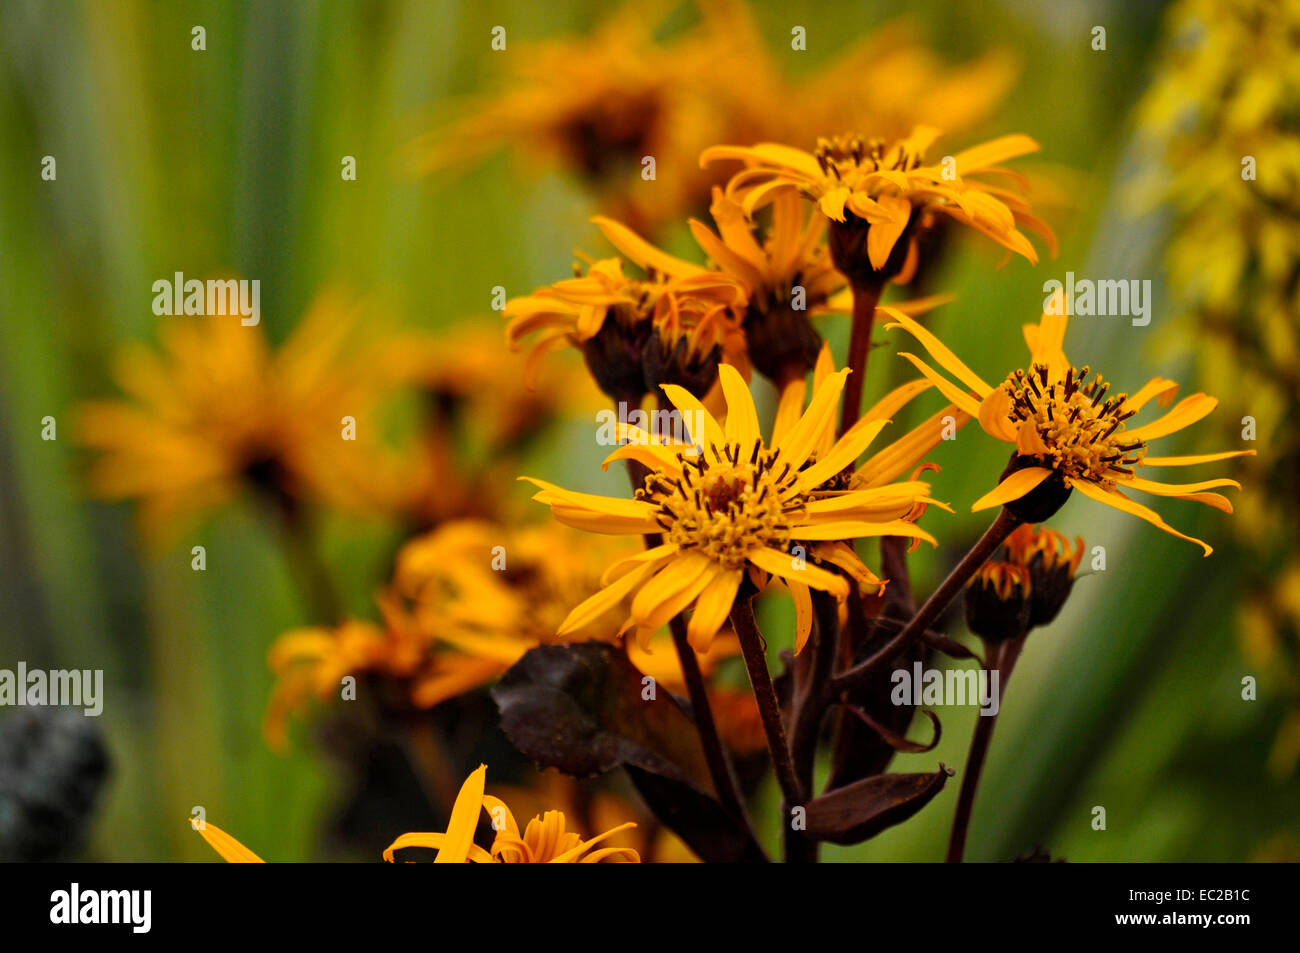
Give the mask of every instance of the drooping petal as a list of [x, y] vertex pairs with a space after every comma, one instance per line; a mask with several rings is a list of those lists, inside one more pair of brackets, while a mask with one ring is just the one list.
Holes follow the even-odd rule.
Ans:
[[795, 656], [799, 655], [810, 637], [813, 620], [813, 611], [811, 595], [808, 587], [802, 583], [792, 580], [787, 580], [787, 587], [791, 595], [796, 614], [796, 627]]
[[229, 863], [266, 863], [263, 859], [232, 836], [209, 822], [190, 818], [191, 825], [218, 854]]
[[932, 333], [901, 311], [890, 307], [881, 306], [878, 310], [886, 312], [893, 320], [885, 326], [888, 330], [899, 326], [912, 335], [940, 365], [981, 398], [985, 397], [993, 389], [963, 362]]
[[867, 238], [868, 257], [873, 267], [878, 270], [884, 267], [894, 247], [907, 225], [911, 214], [911, 203], [906, 199], [899, 196], [881, 195], [877, 203], [890, 214], [890, 221], [871, 225], [868, 231]]
[[714, 637], [727, 619], [743, 576], [742, 570], [720, 571], [699, 595], [688, 626], [688, 641], [696, 652], [708, 652]]
[[1122, 432], [1125, 438], [1147, 441], [1181, 430], [1205, 417], [1214, 410], [1218, 403], [1217, 399], [1203, 393], [1198, 393], [1185, 398], [1164, 415], [1154, 421]]
[[994, 489], [972, 504], [972, 512], [1003, 505], [1021, 498], [1033, 490], [1051, 475], [1053, 471], [1042, 467], [1027, 467], [1013, 472]]
[[[626, 572], [571, 610], [558, 628], [556, 635], [565, 636], [582, 630], [618, 605], [651, 574], [659, 569], [676, 555], [676, 547], [673, 543], [655, 549], [661, 551], [658, 555], [638, 565], [631, 571]], [[662, 551], [672, 546], [667, 552]]]
[[1170, 526], [1153, 510], [1128, 498], [1116, 491], [1107, 491], [1093, 484], [1084, 481], [1068, 480], [1069, 484], [1086, 496], [1111, 507], [1138, 517], [1172, 535], [1200, 545], [1204, 551], [1204, 556], [1208, 557], [1213, 551], [1211, 547], [1203, 541], [1179, 532]]
[[1018, 438], [1017, 428], [1012, 424], [1011, 417], [1012, 400], [1004, 387], [998, 387], [991, 391], [981, 402], [979, 410], [979, 422], [984, 431], [998, 439], [1008, 442], [1016, 442]]
[[1204, 463], [1215, 462], [1242, 456], [1255, 456], [1257, 452], [1253, 449], [1196, 455], [1159, 457], [1145, 456], [1140, 463], [1145, 467], [1188, 466]]
[[838, 598], [846, 598], [849, 592], [848, 582], [841, 576], [808, 563], [803, 559], [796, 560], [788, 553], [770, 548], [758, 548], [747, 554], [747, 560], [762, 570], [785, 580], [799, 582], [807, 586], [832, 593]]
[[608, 241], [631, 260], [644, 269], [657, 271], [671, 277], [682, 277], [704, 274], [705, 269], [658, 249], [624, 225], [612, 219], [596, 215], [591, 220], [602, 232]]
[[[416, 847], [438, 849], [440, 857], [446, 842], [446, 835], [441, 833], [412, 832], [401, 835], [392, 842], [383, 852], [383, 859], [390, 863], [394, 862], [394, 855], [397, 850], [409, 847]], [[490, 854], [476, 845], [471, 845], [467, 858], [470, 862], [479, 863], [490, 863], [492, 859]]]
[[911, 363], [951, 402], [971, 417], [978, 417], [980, 410], [980, 401], [969, 393], [962, 390], [914, 355], [908, 352], [900, 352], [898, 356], [907, 360]]

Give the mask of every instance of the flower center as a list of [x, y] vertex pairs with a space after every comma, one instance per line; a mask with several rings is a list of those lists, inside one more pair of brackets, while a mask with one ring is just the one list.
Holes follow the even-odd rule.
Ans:
[[1045, 449], [1034, 455], [1044, 457], [1046, 464], [1067, 476], [1078, 478], [1112, 489], [1118, 476], [1133, 476], [1133, 468], [1145, 456], [1146, 446], [1142, 440], [1125, 440], [1124, 421], [1137, 412], [1123, 409], [1128, 395], [1105, 396], [1110, 385], [1099, 375], [1085, 383], [1090, 373], [1090, 367], [1068, 368], [1064, 380], [1048, 385], [1048, 367], [1036, 364], [1030, 371], [1018, 370], [1003, 383], [1012, 400], [1011, 416], [1014, 421], [1034, 426]]
[[860, 176], [882, 170], [910, 171], [922, 165], [923, 155], [914, 151], [901, 141], [888, 145], [884, 139], [878, 138], [864, 139], [856, 135], [846, 135], [819, 139], [814, 155], [824, 175], [839, 179], [851, 186]]
[[668, 540], [686, 550], [698, 551], [731, 570], [743, 567], [747, 552], [765, 546], [786, 550], [790, 541], [790, 515], [802, 509], [802, 497], [782, 498], [797, 478], [797, 472], [774, 451], [766, 449], [759, 440], [745, 454], [740, 444], [728, 444], [721, 450], [722, 461], [713, 463], [702, 453], [694, 457], [681, 455], [683, 474], [679, 479], [657, 472], [646, 477], [645, 488], [637, 491], [637, 497], [660, 505], [656, 517]]

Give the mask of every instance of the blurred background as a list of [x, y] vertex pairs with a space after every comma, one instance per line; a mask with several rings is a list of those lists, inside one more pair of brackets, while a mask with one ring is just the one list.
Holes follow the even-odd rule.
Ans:
[[[268, 860], [376, 859], [393, 835], [439, 821], [400, 802], [374, 805], [390, 762], [350, 759], [299, 726], [282, 754], [268, 747], [262, 724], [274, 683], [266, 655], [277, 636], [316, 619], [280, 530], [250, 493], [238, 493], [156, 540], [142, 531], [137, 503], [92, 493], [93, 452], [76, 438], [80, 403], [121, 397], [113, 361], [131, 341], [155, 349], [170, 318], [151, 311], [156, 279], [234, 275], [261, 280], [261, 327], [271, 347], [283, 346], [326, 288], [366, 300], [374, 334], [430, 333], [477, 320], [505, 355], [492, 289], [517, 295], [570, 274], [574, 247], [607, 254], [589, 218], [603, 206], [582, 175], [510, 137], [446, 167], [422, 161], [429, 132], [450, 128], [468, 96], [502, 93], [531, 41], [591, 34], [619, 8], [595, 2], [8, 2], [0, 6], [0, 667], [103, 669], [104, 715], [49, 732], [102, 733], [103, 760], [72, 745], [66, 774], [105, 776], [91, 809], [75, 797], [47, 855], [111, 861], [215, 859], [184, 821], [195, 806]], [[1104, 317], [1072, 321], [1066, 350], [1129, 390], [1156, 373], [1220, 396], [1223, 408], [1161, 452], [1204, 452], [1239, 446], [1242, 415], [1258, 418], [1259, 466], [1227, 471], [1244, 482], [1236, 517], [1174, 501], [1159, 508], [1172, 524], [1215, 545], [1214, 556], [1080, 498], [1051, 524], [1106, 550], [1106, 569], [1083, 577], [1059, 621], [1030, 640], [1009, 691], [973, 820], [968, 858], [1007, 861], [1040, 846], [1073, 862], [1300, 859], [1296, 621], [1300, 592], [1290, 537], [1296, 529], [1295, 398], [1296, 177], [1260, 162], [1268, 230], [1232, 219], [1211, 229], [1217, 237], [1240, 225], [1226, 291], [1209, 303], [1192, 280], [1219, 265], [1178, 244], [1217, 190], [1241, 187], [1238, 137], [1296, 135], [1295, 62], [1266, 71], [1290, 96], [1284, 111], [1248, 78], [1208, 79], [1210, 69], [1261, 67], [1265, 54], [1197, 59], [1218, 13], [1249, 23], [1253, 3], [1187, 4], [1199, 25], [1161, 3], [924, 0], [839, 3], [755, 2], [747, 8], [776, 68], [791, 78], [810, 77], [855, 43], [903, 17], [916, 43], [953, 67], [995, 53], [1012, 65], [1006, 92], [952, 144], [1021, 131], [1040, 142], [1041, 214], [1058, 230], [1059, 257], [1007, 263], [975, 241], [955, 242], [925, 290], [956, 294], [927, 323], [980, 374], [996, 379], [1021, 358], [1020, 324], [1037, 318], [1048, 278], [1151, 278], [1155, 298], [1149, 327]], [[319, 560], [350, 614], [377, 619], [373, 599], [411, 525], [389, 508], [318, 505], [311, 511]], [[1001, 472], [1005, 452], [971, 428], [936, 452], [935, 495], [957, 509], [926, 518], [945, 546], [915, 556], [914, 584], [927, 591], [984, 526], [965, 506]], [[624, 493], [622, 474], [602, 474], [579, 364], [555, 385], [576, 395], [544, 436], [519, 449], [517, 470], [581, 489]], [[827, 859], [940, 860], [958, 790], [954, 783], [913, 820], [859, 847], [827, 849]], [[0, 775], [0, 825], [26, 825], [42, 795], [20, 769], [19, 711], [0, 709], [0, 752], [13, 759]], [[975, 710], [941, 709], [945, 736], [935, 752], [897, 757], [895, 771], [963, 765]], [[1228, 156], [1224, 183], [1197, 172], [1201, 193], [1161, 189], [1205, 153], [1177, 138], [1201, 131]], [[457, 780], [484, 759], [500, 761], [488, 779], [518, 782], [490, 725], [453, 753]], [[689, 3], [646, 5], [645, 28], [666, 44], [700, 18]], [[420, 414], [401, 394], [388, 403], [383, 441], [400, 447]], [[527, 506], [528, 488], [506, 481], [483, 486], [504, 508]], [[842, 360], [849, 320], [828, 315], [819, 326]], [[654, 237], [685, 256], [694, 250], [680, 222]], [[770, 633], [787, 624], [788, 606], [773, 599], [764, 619]], [[1168, 82], [1194, 99], [1186, 114], [1161, 91]], [[1259, 284], [1276, 279], [1279, 297], [1256, 307]], [[776, 793], [765, 791], [765, 828], [775, 825]], [[807, 50], [791, 50], [792, 26], [806, 27]], [[1258, 679], [1258, 700], [1242, 701], [1244, 676]], [[195, 545], [206, 547], [207, 570], [190, 569]], [[1106, 807], [1107, 830], [1092, 830], [1093, 806]], [[504, 25], [507, 49], [492, 50], [492, 27]], [[43, 156], [57, 158], [57, 178], [42, 178]], [[340, 176], [342, 157], [355, 157], [355, 181]], [[57, 420], [57, 440], [42, 440], [44, 417]], [[476, 724], [472, 705], [443, 718]], [[194, 26], [205, 28], [205, 49], [192, 48]], [[1251, 43], [1233, 26], [1220, 42]], [[444, 337], [452, 364], [465, 345]], [[1273, 39], [1295, 45], [1293, 24]]]

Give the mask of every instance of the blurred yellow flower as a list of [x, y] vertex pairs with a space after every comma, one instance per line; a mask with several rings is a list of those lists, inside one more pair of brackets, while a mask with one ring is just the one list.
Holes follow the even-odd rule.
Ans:
[[711, 187], [724, 180], [697, 167], [694, 160], [707, 145], [719, 141], [783, 141], [811, 148], [822, 130], [847, 125], [888, 137], [901, 136], [921, 121], [959, 132], [985, 119], [1007, 93], [1017, 71], [1012, 56], [1001, 50], [953, 68], [918, 43], [911, 27], [898, 20], [869, 33], [821, 69], [796, 78], [785, 76], [746, 3], [729, 0], [698, 0], [699, 22], [662, 39], [670, 3], [628, 3], [586, 36], [552, 38], [511, 46], [510, 72], [498, 91], [473, 98], [412, 146], [417, 170], [426, 172], [455, 166], [504, 146], [531, 164], [560, 165], [594, 189], [602, 207], [638, 230], [653, 233], [687, 213], [700, 214], [708, 204]]
[[127, 348], [117, 362], [116, 377], [128, 400], [93, 400], [80, 406], [76, 423], [79, 442], [98, 452], [88, 475], [92, 494], [107, 499], [138, 498], [141, 524], [147, 538], [157, 543], [178, 519], [229, 500], [243, 487], [252, 487], [289, 507], [305, 499], [346, 507], [370, 507], [377, 499], [370, 463], [376, 453], [370, 427], [355, 425], [355, 439], [344, 440], [345, 416], [361, 422], [383, 391], [382, 367], [374, 360], [379, 341], [370, 331], [363, 340], [357, 331], [363, 311], [334, 293], [320, 295], [279, 351], [270, 352], [259, 325], [247, 327], [227, 317], [169, 318], [161, 331], [163, 355], [138, 345]]
[[[568, 612], [600, 586], [598, 566], [638, 551], [631, 541], [596, 545], [554, 522], [537, 527], [512, 528], [477, 520], [455, 520], [407, 543], [397, 555], [393, 581], [377, 598], [384, 623], [350, 620], [335, 628], [303, 628], [283, 634], [269, 650], [269, 664], [277, 680], [264, 723], [268, 744], [280, 750], [286, 742], [286, 718], [313, 697], [323, 702], [339, 696], [342, 677], [372, 675], [398, 684], [398, 696], [417, 709], [426, 709], [496, 680], [533, 646], [590, 640], [617, 641], [626, 606], [616, 606], [558, 634]], [[672, 690], [682, 691], [685, 681], [669, 637], [662, 633], [645, 644], [628, 646], [632, 664]], [[718, 640], [697, 658], [704, 674], [710, 674], [721, 660], [738, 653], [738, 643], [730, 636]]]

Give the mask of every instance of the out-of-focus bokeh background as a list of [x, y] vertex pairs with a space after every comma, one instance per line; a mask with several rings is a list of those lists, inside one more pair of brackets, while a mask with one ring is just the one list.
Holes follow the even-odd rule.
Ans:
[[[330, 838], [350, 775], [298, 726], [284, 755], [267, 747], [262, 723], [273, 682], [265, 656], [275, 637], [312, 619], [273, 523], [245, 492], [152, 545], [142, 537], [134, 503], [91, 500], [87, 475], [94, 456], [74, 439], [78, 403], [119, 396], [112, 360], [128, 341], [154, 345], [171, 318], [152, 313], [155, 280], [232, 274], [261, 280], [262, 330], [281, 345], [324, 288], [346, 289], [379, 315], [360, 335], [445, 328], [471, 318], [497, 334], [493, 288], [516, 295], [570, 274], [573, 248], [607, 253], [589, 219], [602, 205], [571, 171], [508, 144], [455, 167], [418, 172], [419, 138], [446, 122], [464, 96], [506, 89], [530, 41], [590, 33], [617, 8], [595, 2], [91, 2], [12, 0], [0, 6], [0, 667], [103, 668], [107, 691], [100, 728], [113, 766], [77, 857], [101, 860], [212, 860], [184, 820], [195, 806], [269, 860], [378, 859], [381, 835], [368, 850]], [[1300, 783], [1296, 771], [1297, 580], [1288, 541], [1268, 549], [1261, 535], [1295, 532], [1296, 470], [1275, 467], [1244, 476], [1238, 518], [1173, 500], [1160, 508], [1171, 523], [1216, 545], [1213, 555], [1080, 498], [1051, 525], [1106, 550], [1105, 570], [1081, 578], [1059, 622], [1032, 637], [1009, 692], [975, 812], [968, 857], [1007, 860], [1040, 845], [1072, 861], [1300, 858]], [[1059, 257], [995, 267], [999, 256], [976, 241], [957, 241], [926, 288], [958, 296], [926, 320], [974, 368], [994, 380], [1021, 360], [1020, 324], [1038, 317], [1048, 278], [1150, 278], [1155, 298], [1149, 327], [1118, 318], [1075, 319], [1066, 349], [1130, 390], [1157, 372], [1224, 399], [1212, 420], [1179, 435], [1169, 453], [1238, 448], [1242, 415], [1257, 415], [1260, 452], [1294, 450], [1295, 378], [1270, 398], [1257, 365], [1214, 336], [1170, 279], [1170, 248], [1192, 226], [1156, 189], [1175, 176], [1150, 91], [1206, 34], [1181, 32], [1165, 4], [1012, 0], [823, 3], [758, 1], [749, 9], [775, 66], [792, 77], [811, 76], [864, 36], [903, 16], [917, 41], [953, 67], [999, 50], [1015, 67], [1009, 91], [952, 145], [1023, 131], [1043, 145], [1031, 163], [1048, 181], [1040, 211], [1062, 238]], [[929, 587], [983, 526], [966, 511], [1003, 468], [1005, 451], [972, 428], [937, 452], [936, 495], [957, 510], [926, 517], [944, 547], [915, 556], [917, 586]], [[384, 513], [320, 507], [316, 526], [322, 559], [352, 614], [374, 619], [373, 598], [407, 529]], [[590, 411], [579, 399], [568, 420], [525, 449], [519, 470], [578, 488], [623, 492], [622, 474], [601, 474]], [[827, 850], [831, 859], [940, 859], [958, 789], [954, 783], [915, 819], [860, 847]], [[974, 709], [945, 709], [939, 750], [896, 759], [898, 771], [963, 765]], [[1296, 240], [1296, 188], [1273, 181], [1273, 200], [1282, 193], [1279, 232], [1242, 228], [1241, 260]], [[646, 27], [668, 39], [699, 19], [690, 4], [645, 6]], [[1265, 337], [1274, 356], [1295, 340], [1295, 271]], [[820, 325], [842, 359], [848, 318], [827, 316]], [[694, 251], [681, 224], [655, 236], [682, 255]], [[1271, 143], [1288, 128], [1269, 125], [1267, 101], [1255, 119]], [[582, 392], [581, 369], [572, 361], [559, 386]], [[206, 547], [207, 571], [190, 570], [194, 545]], [[1258, 679], [1258, 700], [1242, 700], [1242, 677]], [[396, 408], [387, 437], [400, 441], [405, 410]], [[1231, 153], [1225, 190], [1244, 186]], [[791, 50], [793, 26], [806, 28], [807, 50]], [[773, 604], [765, 621], [776, 632], [787, 608]], [[342, 157], [356, 157], [356, 181], [341, 178]], [[507, 49], [491, 49], [493, 26], [506, 27]], [[1214, 84], [1185, 82], [1192, 95], [1216, 96]], [[1264, 90], [1231, 107], [1245, 112], [1269, 97]], [[43, 156], [56, 157], [57, 179], [42, 179]], [[42, 440], [44, 417], [57, 419], [57, 440]], [[1106, 808], [1106, 831], [1092, 829], [1093, 807]], [[503, 482], [501, 492], [524, 502], [528, 489]], [[192, 49], [193, 27], [205, 28], [206, 49]], [[1095, 27], [1105, 27], [1105, 50], [1094, 49]], [[1261, 280], [1243, 265], [1238, 284]]]

